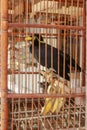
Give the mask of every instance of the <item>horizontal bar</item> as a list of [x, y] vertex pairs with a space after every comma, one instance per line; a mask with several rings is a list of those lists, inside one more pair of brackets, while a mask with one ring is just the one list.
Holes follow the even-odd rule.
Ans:
[[[83, 2], [83, 0], [79, 0], [79, 4], [82, 8]], [[76, 6], [77, 6], [77, 0], [73, 0], [73, 5]], [[59, 1], [61, 0], [53, 0], [59, 2], [64, 2], [65, 4], [65, 0]], [[72, 3], [72, 0], [67, 0], [67, 3]], [[39, 1], [37, 0], [34, 1], [35, 4], [39, 2], [40, 0]], [[50, 1], [54, 1], [52, 0], [47, 0]]]
[[81, 26], [71, 26], [61, 25], [57, 25], [43, 24], [30, 24], [16, 23], [9, 23], [8, 26], [14, 28], [50, 28], [61, 29], [65, 30], [63, 29], [67, 29], [71, 30], [69, 29], [76, 30], [85, 30], [85, 27]]
[[[77, 7], [77, 0], [73, 0], [73, 5], [76, 5]], [[83, 6], [83, 0], [79, 0], [79, 4], [82, 4]], [[72, 0], [67, 0], [67, 3], [72, 3]], [[55, 1], [60, 2], [60, 1], [61, 0], [54, 0]], [[62, 0], [61, 2], [64, 2], [65, 4], [65, 0]], [[52, 0], [48, 0], [48, 1], [52, 1]]]
[[53, 98], [64, 97], [68, 98], [77, 97], [85, 97], [85, 93], [76, 94], [76, 93], [69, 94], [65, 94], [61, 95], [55, 94], [51, 95], [53, 94], [38, 94], [40, 93], [36, 94], [18, 94], [10, 93], [12, 94], [8, 94], [7, 98]]
[[23, 72], [11, 70], [12, 71], [8, 71], [8, 74], [39, 74], [39, 72]]
[[[61, 115], [61, 113], [55, 115], [51, 114], [53, 115], [44, 115], [46, 116], [39, 115], [39, 118], [40, 120], [44, 118], [51, 118], [49, 117], [54, 118], [61, 118], [62, 120]], [[26, 118], [22, 117], [21, 116], [20, 120], [32, 120], [32, 117], [24, 117]], [[33, 116], [33, 120], [36, 119], [38, 119], [38, 116]], [[15, 120], [15, 118], [12, 120], [17, 121], [20, 119], [16, 118]], [[64, 128], [63, 130], [65, 130]], [[73, 114], [74, 116], [74, 113]], [[67, 130], [67, 129], [66, 128], [66, 130]], [[68, 130], [69, 130], [69, 129], [68, 128]], [[71, 130], [71, 129], [70, 128], [70, 130]], [[72, 130], [73, 130], [73, 129], [72, 128]]]

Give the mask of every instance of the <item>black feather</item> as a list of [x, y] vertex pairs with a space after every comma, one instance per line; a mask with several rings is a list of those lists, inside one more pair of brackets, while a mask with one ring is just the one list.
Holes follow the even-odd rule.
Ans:
[[[34, 56], [37, 61], [40, 62], [40, 64], [43, 66], [44, 66], [48, 68], [52, 68], [56, 71], [57, 75], [59, 71], [59, 73], [59, 75], [67, 80], [70, 80], [70, 78], [68, 74], [70, 73], [70, 57], [71, 59], [72, 67], [75, 68], [76, 66], [77, 71], [81, 71], [81, 67], [77, 64], [76, 64], [74, 59], [72, 58], [67, 54], [63, 54], [65, 53], [61, 50], [57, 51], [59, 50], [57, 48], [53, 47], [52, 46], [47, 44], [47, 47], [44, 45], [46, 45], [43, 40], [43, 37], [41, 36], [38, 35], [40, 34], [35, 34], [34, 43]], [[51, 65], [51, 60], [53, 56], [53, 68]], [[64, 71], [64, 55], [65, 55], [65, 72]], [[32, 44], [30, 47], [30, 51], [32, 54]], [[65, 76], [66, 77], [63, 77], [63, 73], [65, 73]], [[47, 67], [46, 65], [45, 61], [47, 61]], [[58, 57], [58, 53], [59, 51], [59, 60]], [[59, 64], [59, 70], [58, 69], [58, 62]], [[53, 53], [50, 51], [53, 50]], [[39, 61], [39, 57], [40, 59], [40, 61]], [[47, 57], [46, 55], [47, 52]], [[47, 50], [45, 49], [47, 48]], [[39, 56], [40, 53], [40, 57]]]

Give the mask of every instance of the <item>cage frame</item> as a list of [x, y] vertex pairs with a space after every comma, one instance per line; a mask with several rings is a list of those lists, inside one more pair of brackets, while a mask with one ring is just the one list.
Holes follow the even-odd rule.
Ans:
[[[87, 25], [86, 20], [87, 15], [86, 13], [87, 9], [86, 4], [87, 6], [87, 1], [85, 0], [84, 1], [84, 17], [83, 15], [84, 20], [83, 27], [80, 27], [76, 26], [78, 27], [67, 26], [67, 27], [63, 25], [60, 26], [56, 25], [47, 25], [41, 24], [37, 25], [33, 24], [24, 24], [18, 23], [20, 24], [14, 23], [9, 23], [8, 20], [8, 0], [1, 0], [1, 27], [0, 25], [1, 34], [0, 40], [1, 46], [1, 75], [0, 73], [1, 77], [1, 85], [0, 89], [1, 95], [0, 93], [1, 103], [1, 130], [7, 130], [8, 128], [8, 102], [7, 104], [9, 98], [13, 99], [16, 98], [20, 99], [25, 98], [34, 98], [51, 97], [58, 97], [58, 95], [52, 95], [42, 94], [44, 95], [40, 94], [9, 94], [7, 90], [7, 76], [8, 72], [7, 67], [7, 58], [8, 54], [7, 56], [8, 40], [8, 28], [10, 27], [14, 27], [12, 28], [16, 27], [21, 28], [26, 27], [24, 28], [29, 27], [35, 28], [33, 27], [39, 28], [37, 27], [42, 28], [40, 27], [47, 28], [54, 28], [67, 29], [65, 28], [72, 29], [74, 28], [78, 30], [83, 30], [83, 35], [86, 36], [85, 38], [84, 36], [83, 42], [84, 44], [82, 49], [83, 53], [83, 58], [82, 63], [83, 69], [87, 70], [85, 69], [87, 68], [86, 65], [86, 50], [87, 46], [86, 44], [87, 42], [86, 37], [87, 37], [86, 32], [86, 23]], [[86, 95], [85, 94], [85, 93], [81, 94], [77, 94], [73, 95], [74, 94], [69, 95], [65, 95], [63, 96], [76, 97], [83, 96], [85, 97], [87, 95], [87, 91], [86, 89]], [[86, 79], [85, 78], [83, 74], [83, 86], [84, 84]], [[87, 127], [87, 122], [86, 124], [85, 122], [86, 126], [84, 127]], [[87, 86], [87, 82], [86, 85], [84, 86]], [[61, 97], [60, 95], [59, 97]], [[86, 100], [87, 102], [87, 99]], [[87, 103], [86, 104], [87, 106]], [[87, 121], [87, 118], [86, 119]]]

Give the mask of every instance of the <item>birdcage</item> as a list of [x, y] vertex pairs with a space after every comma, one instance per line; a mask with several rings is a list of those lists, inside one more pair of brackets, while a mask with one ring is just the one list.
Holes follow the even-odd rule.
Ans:
[[0, 109], [1, 119], [0, 124], [1, 130], [86, 130], [86, 4], [86, 0], [4, 0], [6, 1], [0, 0], [0, 51], [0, 73], [0, 98]]

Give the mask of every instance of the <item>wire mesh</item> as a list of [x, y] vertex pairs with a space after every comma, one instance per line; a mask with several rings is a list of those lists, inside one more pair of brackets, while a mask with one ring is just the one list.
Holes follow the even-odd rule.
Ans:
[[63, 130], [77, 130], [77, 129], [81, 130], [85, 130], [85, 75], [85, 41], [85, 32], [84, 34], [85, 28], [85, 0], [25, 0], [8, 0], [8, 51], [8, 85], [7, 83], [8, 91], [8, 105], [9, 111], [8, 118], [9, 116], [8, 125], [8, 130]]
[[[25, 82], [26, 84], [26, 90], [27, 88], [28, 90], [27, 85], [29, 80], [31, 80], [35, 82], [32, 85], [36, 87], [34, 88], [39, 88], [34, 85], [40, 77], [40, 75], [38, 79], [38, 72], [37, 72], [36, 76], [35, 81], [33, 80], [35, 75], [29, 76], [32, 77], [28, 79], [29, 75], [26, 75], [28, 74], [30, 70], [32, 74], [32, 69], [36, 71], [35, 72], [39, 70], [33, 66], [36, 65], [34, 59], [34, 51], [32, 48], [32, 56], [29, 52], [29, 48], [28, 50], [29, 43], [25, 42], [24, 38], [29, 34], [33, 35], [36, 33], [42, 34], [43, 38], [44, 36], [44, 40], [47, 44], [45, 45], [47, 50], [47, 45], [50, 44], [52, 46], [57, 48], [65, 53], [67, 53], [73, 57], [78, 64], [83, 64], [79, 60], [81, 56], [80, 55], [81, 48], [82, 44], [83, 34], [82, 36], [83, 31], [83, 27], [81, 30], [80, 25], [82, 28], [83, 22], [83, 8], [82, 1], [74, 2], [73, 0], [69, 2], [67, 1], [44, 1], [46, 0], [38, 1], [33, 1], [31, 4], [31, 1], [26, 1], [26, 2], [22, 0], [23, 1], [15, 1], [10, 3], [10, 0], [9, 3], [9, 13], [9, 20], [10, 24], [9, 35], [10, 35], [9, 40], [9, 48], [8, 52], [9, 54], [9, 58], [7, 59], [10, 59], [8, 64], [10, 73], [13, 73], [11, 72], [16, 70], [19, 74], [19, 75], [14, 75], [14, 72], [12, 76], [10, 74], [9, 78], [13, 81], [9, 83], [16, 82], [14, 77], [16, 76], [18, 87], [23, 86], [24, 89], [25, 87]], [[50, 67], [52, 67], [53, 62], [53, 58], [52, 58], [51, 59], [51, 63]], [[38, 54], [38, 61], [40, 62], [40, 54]], [[46, 57], [45, 60], [45, 67], [47, 63]], [[18, 23], [18, 27], [14, 27], [17, 25], [13, 23]], [[65, 66], [65, 59], [64, 57], [64, 62], [63, 66]], [[22, 81], [23, 83], [20, 82], [20, 78], [23, 79]], [[68, 30], [68, 25], [71, 26], [71, 30], [70, 27]], [[51, 57], [52, 57], [52, 48], [51, 49]], [[25, 75], [21, 75], [21, 73], [25, 73]], [[16, 83], [13, 83], [15, 88]], [[40, 64], [39, 65], [39, 69], [41, 68]], [[29, 65], [31, 62], [31, 68]], [[27, 81], [23, 81], [25, 78]], [[24, 15], [25, 11], [27, 13]], [[58, 26], [56, 25], [62, 25], [60, 26], [56, 27]], [[73, 14], [71, 16], [70, 12], [71, 13]], [[20, 26], [22, 27], [20, 29], [19, 25]], [[24, 26], [29, 26], [29, 28], [27, 27]], [[34, 41], [33, 39], [33, 43], [34, 45]], [[34, 90], [30, 90], [31, 92]], [[40, 21], [44, 20], [43, 21], [43, 22]], [[64, 70], [65, 72], [65, 67]]]
[[[67, 99], [67, 100], [60, 112], [56, 114], [52, 114], [50, 111], [50, 114], [43, 116], [41, 114], [41, 109], [44, 104], [44, 100], [43, 99], [14, 99], [9, 101], [9, 108], [10, 106], [9, 113], [9, 129], [12, 129], [12, 125], [14, 130], [19, 129], [26, 129], [30, 130], [32, 129], [39, 130], [37, 129], [43, 130], [47, 129], [45, 130], [53, 129], [51, 130], [57, 129], [61, 130], [62, 129], [69, 129], [71, 130], [72, 128], [75, 129], [85, 129], [84, 125], [85, 121], [85, 107], [80, 105], [76, 106], [75, 107], [75, 103], [74, 99], [68, 98]], [[12, 102], [14, 102], [13, 107], [12, 106]], [[33, 100], [33, 104], [32, 105], [32, 100]], [[19, 104], [20, 101], [20, 106]], [[32, 107], [32, 111], [31, 109]], [[76, 112], [73, 112], [74, 111]]]

